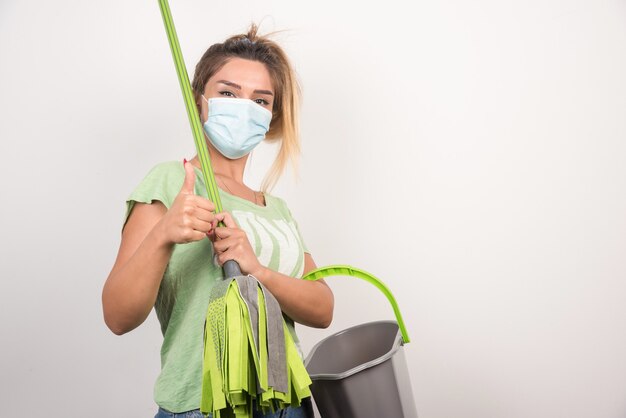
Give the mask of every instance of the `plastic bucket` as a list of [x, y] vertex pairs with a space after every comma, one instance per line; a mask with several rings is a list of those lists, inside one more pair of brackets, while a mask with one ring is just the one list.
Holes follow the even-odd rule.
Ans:
[[308, 273], [303, 279], [308, 280], [316, 280], [332, 276], [345, 276], [359, 278], [377, 287], [386, 297], [393, 309], [397, 321], [376, 321], [352, 327], [330, 336], [315, 345], [305, 360], [305, 365], [312, 381], [311, 389], [314, 399], [322, 418], [418, 418], [415, 405], [403, 347], [409, 340], [405, 325], [395, 298], [383, 282], [370, 273], [347, 265], [333, 265], [320, 268]]
[[417, 418], [417, 414], [405, 358], [402, 340], [398, 325], [395, 321], [376, 321], [352, 327], [330, 336], [315, 345], [305, 360], [305, 365], [313, 382], [311, 388], [314, 399], [322, 418], [378, 418], [382, 417], [403, 418]]

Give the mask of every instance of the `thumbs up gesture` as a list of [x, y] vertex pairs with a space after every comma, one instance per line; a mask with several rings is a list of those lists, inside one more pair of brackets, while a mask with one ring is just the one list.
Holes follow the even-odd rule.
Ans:
[[201, 240], [211, 233], [217, 222], [214, 213], [215, 207], [213, 203], [207, 199], [200, 196], [195, 195], [194, 191], [195, 181], [195, 174], [193, 165], [185, 160], [184, 164], [185, 172], [185, 178], [181, 189], [170, 208], [161, 220], [162, 226], [168, 242], [175, 244], [187, 243]]
[[194, 195], [195, 193], [194, 189], [195, 187], [195, 172], [194, 168], [192, 164], [185, 159], [183, 165], [184, 163], [185, 176], [184, 180], [183, 185], [179, 194]]

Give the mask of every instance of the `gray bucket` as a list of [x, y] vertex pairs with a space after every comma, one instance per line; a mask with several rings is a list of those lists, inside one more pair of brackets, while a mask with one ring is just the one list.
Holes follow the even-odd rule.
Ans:
[[402, 339], [398, 324], [394, 321], [376, 321], [352, 327], [330, 336], [315, 345], [305, 360], [305, 365], [313, 382], [311, 388], [314, 399], [322, 418], [418, 418], [407, 368]]

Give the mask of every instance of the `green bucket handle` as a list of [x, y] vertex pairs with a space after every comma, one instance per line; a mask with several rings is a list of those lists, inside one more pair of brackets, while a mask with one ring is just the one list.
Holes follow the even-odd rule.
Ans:
[[372, 284], [376, 287], [386, 296], [392, 307], [402, 336], [403, 343], [405, 344], [410, 341], [397, 303], [393, 295], [386, 285], [379, 279], [372, 274], [360, 269], [347, 265], [329, 265], [311, 271], [301, 278], [304, 280], [314, 281], [331, 276], [348, 276], [362, 279]]

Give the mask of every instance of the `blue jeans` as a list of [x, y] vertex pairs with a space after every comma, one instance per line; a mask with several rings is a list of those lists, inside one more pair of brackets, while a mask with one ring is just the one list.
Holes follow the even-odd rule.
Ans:
[[[276, 412], [270, 412], [264, 415], [259, 411], [254, 411], [254, 418], [313, 418], [313, 414], [307, 412], [310, 404], [303, 402], [303, 406], [295, 408], [290, 407]], [[198, 410], [179, 413], [175, 413], [159, 408], [155, 418], [204, 418], [204, 415]]]

